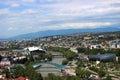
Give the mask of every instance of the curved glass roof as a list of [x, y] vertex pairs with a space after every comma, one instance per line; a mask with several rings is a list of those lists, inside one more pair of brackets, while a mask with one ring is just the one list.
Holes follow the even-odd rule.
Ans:
[[98, 60], [103, 61], [101, 60], [105, 61], [112, 60], [117, 56], [115, 54], [111, 53], [107, 53], [103, 54], [91, 55], [88, 56], [89, 59]]

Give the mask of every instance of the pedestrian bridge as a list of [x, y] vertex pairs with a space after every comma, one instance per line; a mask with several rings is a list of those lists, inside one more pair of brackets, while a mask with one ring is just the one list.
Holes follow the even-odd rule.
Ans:
[[32, 68], [36, 68], [42, 65], [47, 64], [51, 65], [59, 69], [61, 69], [65, 67], [67, 65], [61, 65], [56, 63], [48, 62], [43, 62], [35, 64], [31, 65], [34, 67]]

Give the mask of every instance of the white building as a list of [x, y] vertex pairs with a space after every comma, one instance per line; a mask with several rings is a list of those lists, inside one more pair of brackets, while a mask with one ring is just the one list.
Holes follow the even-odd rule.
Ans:
[[27, 55], [31, 53], [29, 52], [39, 51], [45, 53], [46, 53], [46, 51], [38, 47], [32, 46], [34, 47], [29, 47], [25, 48], [23, 54], [27, 54]]
[[90, 45], [90, 49], [98, 48], [102, 47], [98, 44], [96, 45]]
[[78, 50], [75, 48], [70, 48], [71, 51], [77, 53], [78, 53]]
[[120, 41], [118, 40], [114, 41], [109, 42], [110, 46], [110, 48], [120, 48]]
[[27, 50], [32, 51], [39, 50], [44, 50], [38, 47], [32, 46], [34, 47], [28, 47], [23, 50]]

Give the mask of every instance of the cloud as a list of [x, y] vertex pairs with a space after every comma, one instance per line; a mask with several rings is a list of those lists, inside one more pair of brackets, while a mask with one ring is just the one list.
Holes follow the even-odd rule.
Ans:
[[37, 31], [41, 31], [50, 30], [54, 30], [67, 29], [91, 29], [104, 27], [108, 27], [113, 25], [116, 23], [106, 22], [75, 22], [71, 23], [67, 22], [68, 23], [63, 23], [59, 24], [58, 22], [58, 24], [46, 25], [42, 25], [40, 28], [38, 25], [36, 30], [34, 26], [32, 30], [36, 32]]
[[8, 31], [12, 31], [17, 29], [13, 27], [10, 27], [9, 26]]
[[[110, 26], [115, 24], [120, 25], [119, 20], [120, 22], [120, 8], [119, 3], [120, 5], [120, 0], [95, 0], [94, 2], [91, 0], [3, 0], [5, 1], [0, 0], [0, 27], [2, 26], [1, 30], [3, 30], [3, 29], [10, 32], [12, 36], [13, 35], [15, 35], [12, 33], [16, 32], [16, 34], [33, 32], [41, 30], [45, 30], [62, 29], [81, 28], [94, 28], [101, 27]], [[7, 34], [6, 32], [5, 34]]]
[[7, 9], [9, 8], [3, 8], [5, 9], [0, 9], [0, 15], [10, 14], [9, 13], [11, 12]]
[[36, 10], [31, 9], [27, 9], [23, 11], [22, 10], [21, 14], [33, 14], [39, 12]]
[[19, 7], [20, 5], [16, 3], [11, 4], [12, 7]]
[[24, 2], [35, 2], [37, 0], [21, 0]]
[[[47, 8], [51, 10], [50, 13], [52, 15], [60, 16], [60, 17], [64, 16], [62, 17], [71, 16], [71, 17], [74, 16], [72, 17], [78, 16], [82, 17], [89, 16], [104, 15], [112, 13], [116, 13], [120, 11], [120, 7], [111, 6], [111, 4], [113, 4], [117, 2], [120, 2], [120, 1], [117, 0], [113, 1], [108, 1], [110, 0], [105, 1], [101, 0], [103, 1], [94, 1], [94, 3], [92, 2], [91, 1], [89, 5], [88, 2], [90, 1], [86, 0], [84, 1], [76, 0], [73, 2], [63, 3], [61, 3], [65, 1], [58, 2], [60, 3], [52, 4], [47, 4], [40, 6], [46, 8]], [[55, 0], [51, 0], [49, 1], [53, 1]], [[103, 3], [104, 2], [106, 3]]]
[[61, 25], [61, 27], [66, 28], [64, 27], [69, 28], [97, 28], [103, 26], [109, 26], [113, 24], [109, 22], [84, 22], [82, 23], [66, 23]]

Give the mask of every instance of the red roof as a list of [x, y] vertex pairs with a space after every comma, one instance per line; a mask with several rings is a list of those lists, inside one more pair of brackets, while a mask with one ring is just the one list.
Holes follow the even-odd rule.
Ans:
[[24, 77], [19, 77], [14, 80], [26, 80], [26, 78]]

